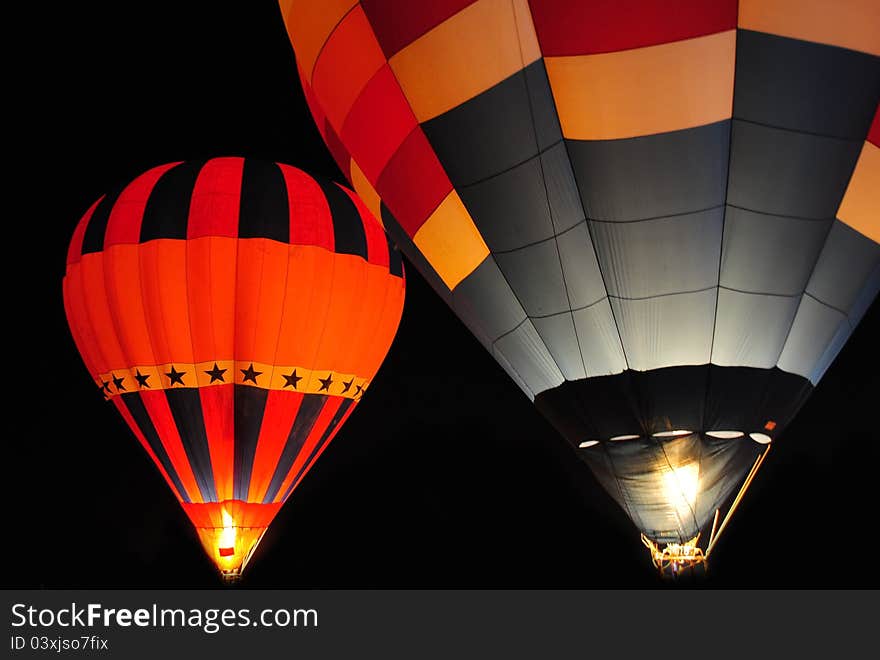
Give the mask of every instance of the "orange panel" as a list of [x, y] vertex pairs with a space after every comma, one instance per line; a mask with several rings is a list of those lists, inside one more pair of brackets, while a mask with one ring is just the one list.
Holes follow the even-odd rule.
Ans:
[[880, 1], [871, 0], [739, 0], [738, 27], [808, 41], [837, 46], [880, 56]]
[[528, 10], [521, 1], [501, 0], [480, 0], [465, 8], [423, 35], [394, 55], [389, 62], [419, 122], [425, 122], [469, 100], [540, 58], [540, 53]]
[[336, 258], [335, 254], [319, 247], [294, 245], [289, 247], [289, 253], [287, 281], [293, 283], [287, 287], [277, 348], [275, 363], [281, 365], [301, 365], [309, 369], [313, 367], [322, 328], [330, 303], [330, 295]]
[[140, 245], [140, 270], [145, 316], [156, 362], [161, 364], [170, 363], [193, 363], [192, 341], [190, 336], [186, 278], [181, 275], [186, 272], [186, 242], [181, 240], [157, 239]]
[[304, 395], [298, 392], [284, 391], [273, 391], [268, 394], [263, 415], [263, 420], [254, 456], [248, 494], [248, 502], [262, 502], [268, 488], [298, 412]]
[[141, 289], [139, 257], [140, 244], [116, 244], [104, 250], [105, 276], [108, 301], [116, 323], [119, 338], [125, 353], [127, 366], [146, 365], [156, 365], [146, 319]]
[[194, 358], [196, 362], [204, 362], [222, 360], [232, 360], [234, 356], [236, 265], [238, 239], [208, 236], [188, 240], [186, 246], [186, 282], [190, 324]]
[[313, 0], [280, 0], [281, 12], [291, 41], [295, 46], [296, 58], [308, 81], [312, 80], [312, 71], [319, 53], [333, 30], [349, 10], [357, 4], [357, 0], [321, 0], [317, 3]]
[[585, 140], [617, 139], [656, 134], [704, 125], [730, 118], [732, 111], [736, 32], [732, 30], [694, 39], [618, 52], [579, 56], [546, 58], [545, 62], [563, 133], [566, 138]]
[[98, 365], [102, 372], [128, 368], [128, 362], [119, 341], [114, 320], [108, 301], [105, 287], [103, 257], [102, 253], [88, 253], [81, 258], [80, 267], [82, 286], [80, 293], [84, 301], [89, 325], [94, 335], [95, 343], [101, 354], [103, 365]]
[[63, 295], [65, 310], [72, 336], [81, 356], [90, 375], [97, 381], [96, 376], [104, 371], [105, 362], [96, 344], [96, 339], [90, 325], [84, 303], [82, 299], [81, 269], [78, 261], [68, 267], [67, 273], [63, 280]]
[[866, 141], [838, 211], [837, 218], [876, 243], [880, 243], [880, 148]]
[[358, 6], [347, 15], [332, 34], [316, 63], [312, 81], [312, 89], [330, 123], [337, 133], [341, 133], [344, 121], [357, 97], [372, 77], [386, 62], [385, 58], [362, 9]]
[[310, 367], [346, 372], [353, 371], [340, 362], [340, 357], [344, 356], [352, 336], [357, 330], [352, 324], [353, 311], [362, 303], [364, 284], [364, 260], [356, 255], [337, 254], [335, 258], [332, 286], [329, 298], [330, 304], [324, 319], [317, 351]]

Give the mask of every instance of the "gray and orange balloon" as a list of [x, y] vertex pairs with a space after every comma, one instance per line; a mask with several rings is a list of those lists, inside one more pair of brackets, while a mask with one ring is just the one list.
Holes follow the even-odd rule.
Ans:
[[239, 158], [218, 158], [206, 161], [173, 163], [151, 169], [121, 188], [99, 199], [79, 222], [70, 244], [63, 286], [66, 313], [74, 340], [99, 390], [114, 404], [156, 465], [197, 530], [205, 550], [226, 578], [237, 578], [275, 515], [360, 401], [390, 347], [401, 316], [405, 289], [401, 256], [387, 241], [383, 228], [354, 193], [331, 182], [318, 180], [291, 166]]
[[768, 447], [794, 416], [847, 340], [880, 289], [880, 4], [871, 0], [433, 0], [421, 2], [280, 0], [281, 10], [296, 57], [300, 80], [320, 132], [340, 167], [404, 252], [529, 398], [580, 454], [652, 546], [678, 545], [683, 556], [713, 536], [712, 525]]

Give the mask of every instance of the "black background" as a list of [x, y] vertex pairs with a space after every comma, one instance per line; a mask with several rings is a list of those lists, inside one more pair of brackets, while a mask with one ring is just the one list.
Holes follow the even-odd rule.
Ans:
[[[4, 476], [5, 506], [3, 587], [216, 587], [219, 581], [182, 510], [118, 414], [95, 391], [67, 330], [61, 295], [66, 248], [76, 222], [98, 196], [152, 166], [176, 160], [236, 154], [284, 162], [343, 181], [307, 112], [297, 80], [293, 55], [276, 4], [271, 1], [239, 3], [62, 3], [47, 5], [7, 68], [24, 84], [6, 103], [24, 115], [7, 123], [8, 141], [24, 151], [6, 161], [16, 174], [6, 192], [7, 329]], [[248, 587], [627, 587], [660, 585], [635, 530], [576, 457], [411, 266], [406, 306], [398, 337], [368, 396], [283, 509], [266, 536], [242, 583]], [[780, 439], [716, 551], [707, 579], [691, 584], [713, 587], [880, 587], [877, 560], [871, 554], [876, 528], [880, 310], [876, 302], [806, 406]]]

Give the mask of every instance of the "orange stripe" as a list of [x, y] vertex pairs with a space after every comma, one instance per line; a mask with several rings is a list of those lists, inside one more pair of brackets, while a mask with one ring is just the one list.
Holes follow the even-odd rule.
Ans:
[[304, 397], [299, 393], [284, 391], [270, 391], [263, 414], [263, 419], [253, 462], [248, 497], [248, 501], [261, 502], [266, 493]]
[[[245, 359], [270, 364], [274, 364], [285, 295], [287, 288], [289, 245], [265, 239], [239, 239], [236, 266], [235, 311], [235, 355]], [[290, 286], [299, 286], [294, 279]]]
[[202, 497], [190, 465], [164, 392], [160, 391], [142, 391], [140, 395], [145, 407], [170, 460], [192, 502], [203, 502]]
[[299, 470], [305, 463], [310, 453], [314, 449], [342, 402], [342, 399], [333, 397], [328, 399], [320, 413], [310, 434], [304, 443], [291, 468], [288, 474], [283, 481], [274, 501], [279, 502]]
[[865, 142], [837, 214], [839, 219], [860, 233], [876, 243], [880, 243], [880, 147], [869, 142]]
[[317, 58], [331, 32], [350, 9], [357, 4], [357, 0], [322, 0], [318, 2], [311, 0], [280, 0], [282, 14], [291, 42], [295, 44], [296, 58], [304, 72], [307, 80], [312, 81], [312, 72]]
[[235, 292], [237, 248], [238, 239], [223, 237], [204, 237], [187, 240], [186, 245], [186, 277], [188, 308], [188, 319], [191, 331], [194, 362], [204, 362], [218, 360], [233, 360], [234, 353], [236, 301]]
[[806, 2], [802, 0], [740, 0], [738, 24], [741, 28], [851, 49], [880, 56], [880, 3], [875, 0], [813, 0]]
[[545, 62], [563, 133], [566, 138], [584, 140], [620, 139], [668, 132], [707, 124], [730, 118], [732, 110], [736, 39], [736, 30], [731, 30], [698, 38], [624, 51], [590, 55], [546, 58]]
[[128, 361], [124, 354], [117, 335], [114, 321], [110, 308], [105, 287], [103, 257], [102, 253], [91, 253], [83, 256], [80, 262], [81, 287], [79, 292], [85, 304], [88, 326], [94, 334], [95, 346], [99, 350], [102, 359], [98, 364], [100, 371], [111, 371], [115, 369], [124, 369]]
[[125, 355], [127, 366], [136, 365], [150, 365], [156, 363], [149, 331], [149, 325], [145, 313], [141, 287], [140, 246], [136, 244], [118, 244], [108, 248], [102, 253], [103, 257], [108, 303], [118, 331], [118, 335]]
[[190, 325], [186, 279], [186, 240], [159, 239], [139, 245], [140, 272], [146, 323], [151, 340], [155, 363], [171, 363], [176, 362], [193, 363], [193, 347], [189, 329]]

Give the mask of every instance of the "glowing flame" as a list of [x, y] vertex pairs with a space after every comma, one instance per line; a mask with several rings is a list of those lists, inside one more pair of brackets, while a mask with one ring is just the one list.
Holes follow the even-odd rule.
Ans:
[[663, 474], [663, 487], [664, 495], [668, 503], [675, 508], [681, 518], [692, 515], [699, 487], [699, 463], [690, 463], [673, 469]]
[[221, 512], [222, 516], [223, 528], [219, 536], [218, 543], [220, 549], [234, 549], [236, 544], [237, 529], [233, 519], [224, 508]]

